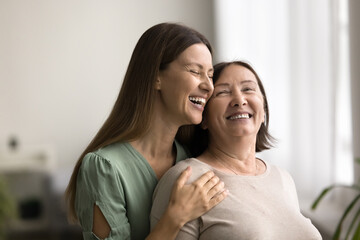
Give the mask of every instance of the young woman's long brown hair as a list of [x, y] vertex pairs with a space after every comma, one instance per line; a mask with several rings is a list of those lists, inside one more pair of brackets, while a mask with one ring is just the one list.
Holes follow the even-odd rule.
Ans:
[[80, 156], [75, 166], [64, 196], [68, 206], [68, 213], [70, 221], [77, 221], [77, 217], [74, 206], [75, 202], [76, 186], [77, 176], [83, 159], [86, 154], [113, 143], [129, 141], [137, 139], [143, 136], [149, 129], [152, 116], [156, 91], [154, 85], [159, 72], [163, 70], [187, 48], [192, 45], [198, 43], [202, 43], [206, 45], [210, 52], [213, 52], [209, 42], [203, 35], [188, 27], [179, 24], [167, 23], [163, 23], [154, 26], [147, 30], [141, 37], [135, 47], [128, 66], [119, 95], [109, 116], [94, 138]]

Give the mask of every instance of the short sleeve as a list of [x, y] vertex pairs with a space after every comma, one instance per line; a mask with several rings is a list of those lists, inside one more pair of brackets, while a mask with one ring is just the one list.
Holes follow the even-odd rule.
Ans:
[[83, 235], [85, 240], [90, 239], [97, 239], [96, 236], [92, 233], [93, 215], [93, 207], [95, 203], [98, 206], [102, 212], [110, 226], [111, 230], [108, 240], [115, 239], [130, 239], [130, 225], [126, 213], [126, 203], [122, 184], [120, 178], [121, 173], [114, 168], [109, 161], [100, 156], [95, 153], [89, 153], [84, 157], [77, 179], [75, 206], [76, 212], [83, 230]]

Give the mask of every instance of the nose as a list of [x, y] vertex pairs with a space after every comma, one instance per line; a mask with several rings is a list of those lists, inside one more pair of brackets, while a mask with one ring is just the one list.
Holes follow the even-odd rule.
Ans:
[[230, 104], [232, 107], [236, 107], [243, 106], [247, 104], [247, 100], [245, 95], [238, 91], [235, 91], [233, 94], [233, 96], [231, 100]]
[[209, 94], [209, 97], [213, 92], [214, 88], [213, 84], [212, 79], [207, 76], [205, 76], [200, 79], [202, 79], [200, 85], [200, 89], [201, 89], [205, 91]]

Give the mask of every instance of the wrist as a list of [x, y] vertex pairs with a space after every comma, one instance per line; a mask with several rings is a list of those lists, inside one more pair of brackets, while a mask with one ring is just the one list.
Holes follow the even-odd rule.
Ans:
[[176, 211], [173, 211], [168, 207], [154, 228], [150, 233], [146, 240], [150, 240], [167, 239], [171, 240], [175, 239], [177, 235], [181, 228], [186, 222], [182, 221], [177, 215]]
[[184, 226], [187, 221], [183, 218], [181, 212], [178, 211], [174, 208], [176, 207], [168, 207], [164, 214], [164, 218], [174, 230], [178, 231]]

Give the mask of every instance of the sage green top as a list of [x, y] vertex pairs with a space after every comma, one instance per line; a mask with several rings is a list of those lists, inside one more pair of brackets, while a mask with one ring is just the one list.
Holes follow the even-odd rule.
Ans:
[[[99, 239], [92, 233], [93, 215], [93, 208], [95, 203], [100, 208], [111, 228], [111, 231], [108, 240], [117, 239], [144, 239], [149, 234], [150, 230], [149, 216], [151, 208], [153, 191], [158, 182], [157, 176], [148, 162], [143, 156], [128, 143], [115, 143], [96, 151], [88, 153], [84, 158], [77, 178], [77, 182], [75, 206], [76, 212], [83, 230], [83, 236], [85, 240], [92, 239]], [[177, 154], [176, 158], [176, 162], [185, 159], [189, 156], [183, 147], [175, 141], [175, 145]]]

